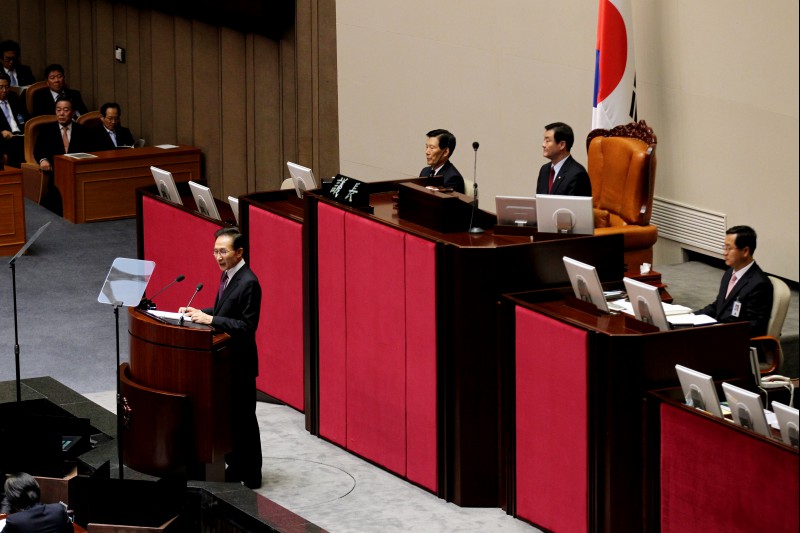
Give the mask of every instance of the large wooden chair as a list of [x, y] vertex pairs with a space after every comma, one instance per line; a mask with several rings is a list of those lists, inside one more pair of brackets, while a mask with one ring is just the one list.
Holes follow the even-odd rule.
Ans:
[[30, 119], [25, 123], [24, 132], [24, 161], [21, 165], [23, 177], [23, 191], [25, 196], [38, 204], [47, 190], [48, 184], [49, 176], [42, 172], [39, 165], [34, 156], [34, 147], [41, 127], [45, 124], [57, 121], [56, 115], [42, 115]]
[[608, 130], [598, 129], [591, 131], [587, 137], [588, 171], [592, 186], [593, 205], [595, 214], [595, 235], [601, 235], [622, 233], [624, 237], [624, 257], [627, 270], [637, 272], [642, 263], [652, 263], [653, 254], [652, 249], [658, 237], [657, 227], [650, 223], [653, 202], [656, 165], [656, 136], [651, 128], [642, 120]]

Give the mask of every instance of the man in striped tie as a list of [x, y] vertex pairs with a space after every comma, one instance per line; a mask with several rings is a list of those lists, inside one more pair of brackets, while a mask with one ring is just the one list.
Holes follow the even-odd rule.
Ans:
[[708, 315], [720, 322], [729, 322], [748, 321], [751, 326], [751, 337], [765, 335], [770, 317], [773, 299], [773, 287], [771, 281], [754, 260], [753, 255], [756, 248], [756, 233], [750, 226], [735, 226], [727, 229], [723, 251], [726, 265], [730, 267], [723, 275], [716, 300], [696, 313]]
[[89, 135], [84, 127], [73, 121], [74, 113], [72, 103], [69, 99], [59, 98], [55, 105], [56, 121], [40, 125], [34, 148], [34, 156], [42, 171], [47, 174], [47, 180], [43, 190], [41, 204], [57, 214], [62, 215], [61, 195], [55, 186], [54, 169], [55, 156], [68, 153], [85, 152], [91, 151], [91, 144]]

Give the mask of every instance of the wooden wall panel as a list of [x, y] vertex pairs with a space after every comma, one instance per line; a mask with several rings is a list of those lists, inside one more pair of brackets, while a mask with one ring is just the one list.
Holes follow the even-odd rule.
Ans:
[[282, 142], [281, 134], [286, 128], [286, 123], [281, 105], [281, 88], [280, 53], [278, 43], [262, 37], [254, 40], [253, 84], [254, 92], [254, 101], [249, 114], [254, 123], [255, 177], [256, 190], [278, 189], [284, 176], [285, 162], [290, 159]]
[[224, 199], [233, 191], [247, 191], [247, 146], [246, 142], [247, 124], [246, 119], [248, 112], [246, 75], [247, 67], [246, 36], [239, 32], [225, 28], [220, 28], [220, 85], [217, 89], [221, 107], [221, 129], [220, 176], [222, 182], [219, 189], [219, 196]]
[[[0, 0], [3, 22], [0, 37], [19, 40], [25, 63], [31, 66], [39, 80], [45, 65], [59, 62], [65, 67], [68, 84], [80, 90], [89, 109], [97, 109], [105, 101], [117, 101], [123, 108], [123, 123], [150, 145], [168, 143], [199, 146], [204, 153], [204, 176], [218, 198], [277, 188], [288, 175], [285, 162], [292, 161], [311, 167], [319, 178], [338, 173], [338, 107], [336, 87], [335, 0], [296, 0], [296, 26], [287, 30], [280, 40], [141, 8], [134, 4], [105, 0]], [[126, 49], [126, 64], [114, 59], [115, 45]]]

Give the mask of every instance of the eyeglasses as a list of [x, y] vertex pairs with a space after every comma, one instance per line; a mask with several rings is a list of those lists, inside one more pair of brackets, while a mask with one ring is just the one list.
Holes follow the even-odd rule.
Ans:
[[0, 85], [0, 91], [6, 91], [10, 89], [9, 85]]
[[2, 58], [3, 62], [10, 62], [18, 60], [16, 56], [10, 56], [12, 57], [7, 56], [3, 56]]
[[218, 255], [223, 257], [231, 253], [231, 250], [223, 249], [214, 249], [213, 251], [213, 255], [216, 256]]
[[722, 248], [724, 252], [728, 252], [733, 250], [737, 250], [738, 248], [739, 247], [726, 245]]
[[117, 116], [106, 116], [102, 119], [111, 122], [119, 122], [120, 120], [121, 119]]

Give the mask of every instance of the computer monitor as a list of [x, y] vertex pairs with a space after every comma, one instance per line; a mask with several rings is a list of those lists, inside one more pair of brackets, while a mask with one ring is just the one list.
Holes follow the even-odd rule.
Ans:
[[779, 425], [782, 439], [784, 443], [797, 448], [800, 446], [800, 411], [796, 409], [775, 401], [772, 401], [772, 407]]
[[749, 429], [768, 437], [771, 437], [771, 432], [766, 420], [760, 395], [730, 384], [731, 383], [723, 383], [722, 385], [728, 405], [735, 423], [741, 426]]
[[209, 187], [200, 184], [190, 180], [189, 184], [191, 192], [196, 204], [198, 213], [216, 220], [221, 220], [219, 213]]
[[183, 205], [172, 175], [170, 172], [151, 165], [150, 169], [158, 189], [159, 195], [164, 199], [179, 205]]
[[537, 225], [536, 204], [536, 197], [530, 197], [510, 196], [496, 195], [496, 207], [497, 221], [498, 225], [521, 226], [535, 227]]
[[301, 166], [291, 162], [287, 162], [287, 167], [292, 178], [295, 190], [299, 198], [302, 198], [305, 190], [312, 190], [317, 188], [317, 183], [314, 177], [312, 170], [306, 167]]
[[641, 321], [651, 324], [657, 327], [662, 331], [667, 331], [671, 329], [665, 313], [657, 287], [647, 284], [625, 277], [623, 280], [628, 296], [636, 318]]
[[536, 201], [538, 231], [546, 233], [581, 234], [594, 235], [594, 219], [592, 203], [592, 196], [570, 196], [537, 194]]
[[235, 218], [237, 225], [239, 225], [239, 201], [237, 197], [232, 196], [228, 196], [228, 201]]
[[712, 377], [676, 363], [675, 367], [687, 405], [707, 412], [715, 416], [722, 418], [722, 414], [719, 401], [714, 383]]
[[606, 301], [601, 283], [595, 267], [564, 256], [563, 261], [576, 298], [593, 304], [602, 312], [608, 313], [609, 309]]

